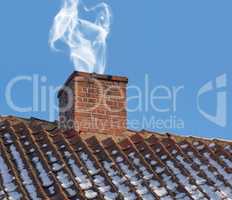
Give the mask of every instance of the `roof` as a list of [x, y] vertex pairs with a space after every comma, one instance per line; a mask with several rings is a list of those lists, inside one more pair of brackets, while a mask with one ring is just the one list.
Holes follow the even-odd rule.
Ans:
[[82, 200], [93, 199], [98, 200], [123, 199], [127, 200], [140, 199], [150, 200], [155, 199], [167, 200], [172, 199], [178, 199], [215, 200], [220, 199], [227, 200], [232, 199], [232, 142], [191, 137], [184, 137], [167, 134], [152, 133], [143, 131], [139, 132], [128, 131], [118, 136], [113, 136], [94, 133], [77, 133], [73, 131], [63, 132], [57, 128], [57, 124], [33, 118], [29, 119], [10, 117], [0, 117], [0, 199], [29, 200], [47, 199], [56, 200], [68, 199], [73, 200]]

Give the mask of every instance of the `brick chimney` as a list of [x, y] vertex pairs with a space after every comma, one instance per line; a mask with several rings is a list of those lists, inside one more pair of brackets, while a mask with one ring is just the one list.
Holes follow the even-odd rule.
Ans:
[[127, 129], [126, 94], [126, 89], [128, 81], [128, 78], [124, 77], [104, 75], [94, 74], [79, 72], [75, 71], [69, 78], [66, 82], [64, 86], [59, 92], [58, 96], [59, 100], [60, 114], [60, 126], [66, 130], [71, 129], [78, 131], [93, 133], [120, 134]]

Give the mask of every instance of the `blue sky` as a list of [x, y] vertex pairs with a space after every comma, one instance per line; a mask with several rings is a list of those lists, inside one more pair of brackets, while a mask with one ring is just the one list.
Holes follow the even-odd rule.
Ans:
[[[129, 113], [129, 119], [141, 121], [145, 116], [148, 120], [154, 117], [165, 121], [171, 117], [184, 121], [184, 127], [178, 128], [172, 126], [165, 128], [156, 128], [157, 131], [174, 132], [184, 135], [191, 135], [209, 137], [216, 137], [232, 139], [230, 118], [231, 110], [230, 100], [231, 92], [230, 81], [232, 69], [232, 0], [193, 0], [145, 0], [105, 0], [111, 6], [113, 13], [113, 19], [112, 30], [108, 42], [108, 53], [107, 74], [128, 76], [130, 85], [136, 85], [143, 89], [145, 84], [144, 79], [148, 76], [151, 90], [157, 86], [162, 85], [168, 88], [183, 86], [184, 88], [178, 95], [176, 103], [177, 108], [175, 112], [160, 113], [151, 108]], [[0, 4], [0, 22], [1, 26], [0, 37], [0, 65], [1, 69], [0, 78], [0, 113], [28, 117], [32, 116], [49, 120], [49, 111], [41, 111], [20, 113], [13, 111], [7, 103], [5, 97], [5, 89], [10, 80], [18, 75], [29, 76], [36, 74], [47, 76], [48, 80], [40, 85], [45, 87], [62, 85], [67, 78], [74, 69], [67, 52], [61, 53], [52, 52], [48, 45], [48, 34], [54, 17], [59, 10], [61, 1], [42, 0], [38, 1], [26, 0], [22, 1], [2, 0]], [[209, 81], [213, 81], [222, 74], [226, 74], [228, 81], [226, 90], [228, 99], [227, 110], [227, 125], [223, 128], [205, 118], [199, 111], [196, 104], [197, 94], [200, 88]], [[33, 98], [32, 85], [25, 81], [15, 87], [13, 97], [19, 106], [26, 106], [30, 104]], [[216, 91], [211, 91], [201, 99], [202, 109], [213, 116], [216, 111]], [[162, 101], [159, 106], [167, 107], [171, 103]], [[136, 102], [130, 101], [129, 107], [133, 107]], [[87, 4], [91, 5], [95, 1], [86, 0]], [[141, 125], [137, 128], [152, 129]], [[129, 90], [128, 95], [133, 95], [133, 91]]]

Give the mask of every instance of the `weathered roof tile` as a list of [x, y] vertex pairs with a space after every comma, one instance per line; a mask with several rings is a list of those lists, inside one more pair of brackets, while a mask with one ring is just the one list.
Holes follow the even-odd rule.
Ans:
[[167, 200], [198, 199], [227, 200], [232, 199], [232, 145], [231, 141], [211, 140], [191, 137], [191, 138], [172, 135], [164, 135], [145, 132], [137, 133], [130, 131], [128, 135], [116, 136], [93, 134], [89, 135], [72, 131], [63, 132], [57, 128], [55, 124], [35, 119], [31, 120], [10, 117], [6, 119], [1, 119], [0, 126], [0, 199], [33, 200], [47, 199], [56, 200], [70, 199], [75, 200], [79, 199], [108, 200], [138, 200], [143, 199], [147, 200], [154, 199]]

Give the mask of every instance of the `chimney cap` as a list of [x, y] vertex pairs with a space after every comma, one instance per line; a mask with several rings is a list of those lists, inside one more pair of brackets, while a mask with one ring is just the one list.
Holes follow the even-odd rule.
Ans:
[[[91, 73], [76, 71], [74, 71], [69, 77], [66, 81], [64, 85], [64, 87], [69, 85], [70, 81], [74, 79], [74, 77], [79, 77], [88, 78], [86, 79], [91, 78], [101, 80], [112, 81], [128, 83], [128, 78], [124, 76], [115, 76], [103, 74]], [[60, 96], [63, 90], [63, 89], [62, 87], [58, 93], [58, 97]]]

